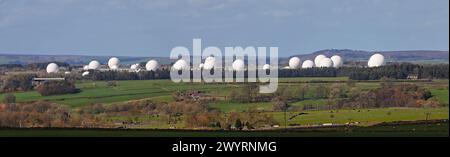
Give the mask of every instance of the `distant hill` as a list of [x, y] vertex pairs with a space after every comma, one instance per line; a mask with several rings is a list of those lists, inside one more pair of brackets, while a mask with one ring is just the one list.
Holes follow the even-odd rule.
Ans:
[[[67, 55], [29, 55], [7, 54], [0, 54], [0, 64], [24, 64], [36, 63], [57, 62], [64, 62], [73, 65], [84, 65], [88, 63], [93, 59], [99, 60], [102, 64], [106, 64], [108, 60], [111, 56], [89, 56]], [[449, 51], [416, 50], [413, 50], [411, 51], [386, 51], [376, 52], [383, 54], [388, 62], [400, 62], [423, 63], [449, 63]], [[330, 57], [333, 55], [339, 55], [347, 61], [367, 61], [371, 55], [375, 53], [375, 52], [357, 50], [343, 49], [330, 49], [326, 50], [321, 50], [309, 54], [295, 55], [301, 58], [302, 62], [307, 59], [314, 60], [314, 57], [320, 54]], [[140, 57], [118, 56], [120, 59], [122, 64], [131, 64], [148, 61], [150, 59], [156, 59], [162, 64], [170, 64], [171, 60], [167, 57]], [[280, 64], [286, 64], [289, 58], [280, 58]]]
[[[329, 49], [327, 50], [321, 50], [310, 54], [298, 55], [294, 55], [299, 57], [303, 60], [309, 59], [313, 61], [316, 55], [322, 54], [330, 57], [333, 55], [338, 55], [344, 58], [344, 60], [363, 61], [367, 61], [373, 53], [379, 53], [383, 54], [388, 62], [401, 62], [424, 63], [449, 63], [449, 52], [447, 51], [420, 50], [402, 51], [380, 51], [374, 52], [358, 50], [342, 49]], [[287, 62], [287, 59], [286, 59], [281, 62]]]
[[[99, 61], [103, 64], [106, 64], [111, 56], [88, 56], [66, 55], [26, 55], [6, 54], [0, 54], [0, 64], [21, 64], [23, 65], [33, 63], [57, 62], [64, 62], [73, 65], [83, 65], [87, 64], [94, 59]], [[148, 61], [150, 59], [155, 59], [159, 61], [163, 64], [170, 63], [170, 59], [163, 57], [134, 57], [122, 56], [118, 56], [122, 64], [131, 64]]]

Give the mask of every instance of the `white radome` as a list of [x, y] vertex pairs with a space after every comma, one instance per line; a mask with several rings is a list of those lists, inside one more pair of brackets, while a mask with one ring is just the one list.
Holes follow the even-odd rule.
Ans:
[[204, 63], [203, 65], [203, 69], [208, 70], [212, 69], [213, 67], [214, 69], [215, 61], [215, 57], [210, 56], [206, 58]]
[[333, 63], [333, 67], [336, 68], [340, 68], [338, 67], [342, 66], [343, 62], [342, 57], [338, 56], [339, 55], [335, 55], [331, 57], [331, 59]]
[[100, 67], [100, 63], [96, 60], [92, 60], [88, 65], [88, 69], [95, 70], [99, 68]]
[[59, 66], [58, 65], [54, 63], [49, 63], [51, 64], [48, 64], [46, 69], [47, 73], [57, 73], [59, 70]]
[[159, 63], [155, 60], [149, 60], [146, 64], [146, 70], [149, 71], [156, 71], [159, 67]]
[[267, 70], [270, 69], [270, 65], [268, 64], [264, 64], [262, 68], [263, 70]]
[[315, 57], [314, 62], [314, 63], [316, 67], [320, 67], [321, 61], [321, 59], [326, 58], [328, 58], [324, 55], [319, 55]]
[[120, 62], [120, 61], [117, 57], [113, 57], [109, 59], [108, 64], [109, 68], [112, 69], [114, 69], [111, 67], [115, 67], [113, 66], [118, 67]]
[[233, 70], [236, 71], [241, 71], [245, 70], [245, 64], [243, 60], [239, 59], [238, 59], [234, 61], [232, 65]]
[[86, 76], [89, 75], [89, 71], [85, 71], [87, 72], [84, 72], [83, 71], [82, 76]]
[[305, 60], [302, 65], [302, 68], [310, 68], [314, 67], [314, 62], [310, 60]]
[[299, 68], [300, 64], [301, 61], [299, 57], [292, 57], [289, 61], [289, 65], [290, 69], [295, 69]]
[[333, 67], [333, 61], [329, 58], [324, 58], [320, 60], [320, 66], [318, 67]]
[[176, 70], [182, 70], [188, 68], [188, 65], [186, 61], [181, 59], [177, 61], [173, 64], [172, 68], [174, 68]]
[[385, 65], [385, 60], [384, 56], [378, 53], [373, 55], [372, 55], [369, 60], [368, 63], [368, 67], [377, 67]]

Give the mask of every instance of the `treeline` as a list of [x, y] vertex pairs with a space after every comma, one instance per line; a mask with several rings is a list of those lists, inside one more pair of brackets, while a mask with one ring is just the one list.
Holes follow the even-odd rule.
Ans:
[[81, 125], [81, 122], [77, 121], [82, 117], [75, 118], [70, 115], [70, 109], [60, 105], [57, 105], [46, 102], [34, 102], [36, 103], [22, 104], [17, 104], [13, 103], [9, 104], [0, 104], [0, 127], [67, 127], [77, 125]]
[[404, 63], [402, 64], [397, 64], [385, 66], [374, 68], [358, 68], [352, 69], [348, 75], [350, 79], [357, 80], [376, 80], [380, 79], [384, 77], [398, 79], [406, 79], [410, 75], [416, 75], [418, 79], [449, 79], [449, 69], [448, 64], [430, 65], [421, 65]]
[[405, 79], [410, 75], [416, 75], [418, 79], [449, 79], [449, 69], [448, 64], [444, 64], [422, 65], [406, 63], [400, 63], [398, 64], [393, 64], [374, 68], [356, 67], [327, 68], [320, 68], [298, 69], [297, 70], [283, 69], [279, 70], [279, 77], [342, 77], [346, 76], [353, 80], [378, 80], [382, 78]]
[[87, 77], [88, 79], [97, 80], [141, 80], [162, 79], [170, 79], [170, 71], [166, 69], [160, 69], [162, 70], [152, 71], [142, 71], [138, 72], [120, 71], [101, 71], [91, 70], [89, 75]]
[[231, 129], [239, 130], [244, 129], [253, 129], [277, 124], [271, 114], [262, 113], [254, 108], [241, 112], [234, 112], [223, 114], [216, 110], [209, 108], [206, 103], [194, 101], [179, 101], [168, 103], [157, 103], [147, 100], [141, 100], [118, 104], [107, 105], [99, 104], [93, 104], [82, 107], [78, 109], [73, 109], [60, 105], [48, 102], [41, 101], [30, 103], [10, 103], [0, 104], [0, 127], [53, 127], [110, 128], [125, 128], [142, 125], [151, 125], [160, 126], [163, 122], [172, 127], [179, 126], [180, 123], [189, 128], [205, 128], [222, 129], [226, 130]]
[[65, 67], [69, 68], [70, 66], [70, 64], [62, 62], [45, 62], [41, 63], [32, 63], [24, 65], [20, 64], [2, 64], [0, 65], [0, 69], [12, 69], [12, 68], [28, 70], [39, 70], [46, 69], [47, 65], [50, 63], [54, 63], [58, 65], [60, 67]]
[[[359, 67], [324, 68], [319, 68], [297, 69], [293, 70], [289, 69], [280, 69], [278, 76], [281, 77], [348, 77], [353, 80], [378, 80], [382, 78], [405, 79], [410, 75], [416, 75], [418, 79], [449, 79], [449, 69], [448, 64], [444, 64], [422, 65], [406, 63], [400, 63], [398, 64], [393, 64], [375, 68]], [[153, 71], [130, 72], [126, 71], [93, 71], [89, 74], [93, 74], [89, 78], [93, 80], [137, 80], [160, 79], [170, 79], [170, 72], [167, 68], [153, 72]], [[245, 72], [245, 78], [248, 74], [248, 71]], [[193, 76], [191, 72], [191, 77]]]

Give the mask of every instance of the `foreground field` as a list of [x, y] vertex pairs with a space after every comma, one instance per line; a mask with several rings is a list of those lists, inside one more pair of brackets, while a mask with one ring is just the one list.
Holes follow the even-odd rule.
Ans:
[[360, 127], [350, 128], [346, 127], [332, 128], [308, 129], [284, 131], [285, 130], [273, 131], [194, 131], [172, 130], [123, 130], [101, 129], [0, 129], [0, 137], [449, 137], [449, 123], [448, 122], [442, 122], [430, 124], [412, 124], [388, 125], [365, 127]]
[[[356, 88], [358, 92], [367, 91], [380, 87], [380, 82], [376, 81], [356, 82], [348, 82], [348, 78], [342, 77], [307, 77], [303, 78], [284, 78], [280, 79], [279, 89], [283, 88], [288, 93], [298, 93], [299, 88], [307, 86], [304, 95], [304, 99], [295, 99], [289, 102], [290, 107], [286, 115], [287, 122], [285, 123], [285, 113], [273, 110], [273, 103], [269, 101], [264, 102], [246, 103], [234, 101], [228, 98], [231, 92], [241, 90], [244, 86], [238, 83], [219, 83], [215, 84], [201, 83], [174, 83], [169, 80], [151, 80], [117, 81], [117, 86], [113, 87], [108, 86], [106, 81], [80, 81], [75, 85], [83, 91], [76, 94], [72, 94], [52, 96], [42, 96], [35, 91], [23, 92], [14, 93], [18, 102], [28, 102], [41, 100], [54, 102], [60, 105], [66, 105], [75, 110], [91, 104], [101, 104], [105, 105], [118, 104], [127, 104], [127, 102], [138, 100], [150, 100], [155, 103], [170, 102], [175, 101], [173, 95], [177, 91], [190, 91], [195, 90], [206, 92], [206, 95], [214, 98], [214, 101], [208, 102], [210, 108], [218, 110], [220, 115], [225, 115], [231, 112], [245, 113], [249, 108], [256, 108], [259, 112], [263, 112], [273, 116], [275, 123], [282, 127], [286, 124], [289, 126], [308, 126], [325, 125], [356, 124], [360, 126], [369, 126], [375, 124], [386, 122], [444, 119], [449, 119], [448, 94], [448, 80], [421, 81], [413, 82], [409, 80], [400, 80], [394, 83], [398, 84], [405, 83], [411, 83], [430, 90], [432, 95], [432, 99], [439, 101], [444, 106], [428, 108], [386, 108], [345, 109], [335, 110], [329, 110], [328, 105], [330, 99], [315, 96], [317, 91], [337, 84], [348, 87], [350, 83], [352, 88]], [[114, 123], [110, 128], [159, 129], [175, 128], [188, 129], [190, 128], [184, 124], [183, 115], [179, 117], [181, 120], [175, 124], [168, 125], [166, 115], [158, 116], [138, 115], [120, 115], [108, 117], [108, 121]], [[131, 121], [137, 123], [130, 125], [121, 123], [126, 123]], [[307, 106], [316, 108], [304, 109]]]
[[[407, 121], [427, 120], [449, 119], [449, 107], [444, 107], [440, 108], [379, 108], [375, 109], [347, 110], [331, 110], [309, 111], [287, 112], [287, 126], [319, 126], [325, 124], [341, 125], [346, 124], [356, 124], [359, 126], [368, 126], [384, 122]], [[166, 129], [171, 126], [164, 121], [153, 117], [144, 116], [136, 118], [135, 121], [142, 123], [141, 125], [130, 125], [126, 128], [140, 129], [144, 128], [161, 129]], [[285, 127], [284, 112], [276, 112], [268, 111], [267, 113], [272, 114], [275, 120], [281, 127]], [[190, 129], [180, 122], [173, 126], [182, 129]], [[116, 117], [115, 120], [126, 120], [130, 117]], [[238, 105], [238, 108], [243, 108], [243, 105]], [[225, 110], [229, 110], [226, 107]]]

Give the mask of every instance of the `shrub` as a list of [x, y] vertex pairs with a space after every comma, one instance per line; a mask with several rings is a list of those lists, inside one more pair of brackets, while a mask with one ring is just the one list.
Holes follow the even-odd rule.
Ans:
[[4, 103], [10, 104], [11, 103], [15, 103], [16, 102], [16, 98], [13, 94], [9, 93], [8, 93], [4, 95]]
[[80, 89], [77, 89], [74, 84], [74, 83], [67, 81], [47, 81], [49, 82], [45, 82], [37, 86], [37, 91], [43, 96], [58, 95], [65, 94], [69, 94], [76, 93], [80, 92]]

